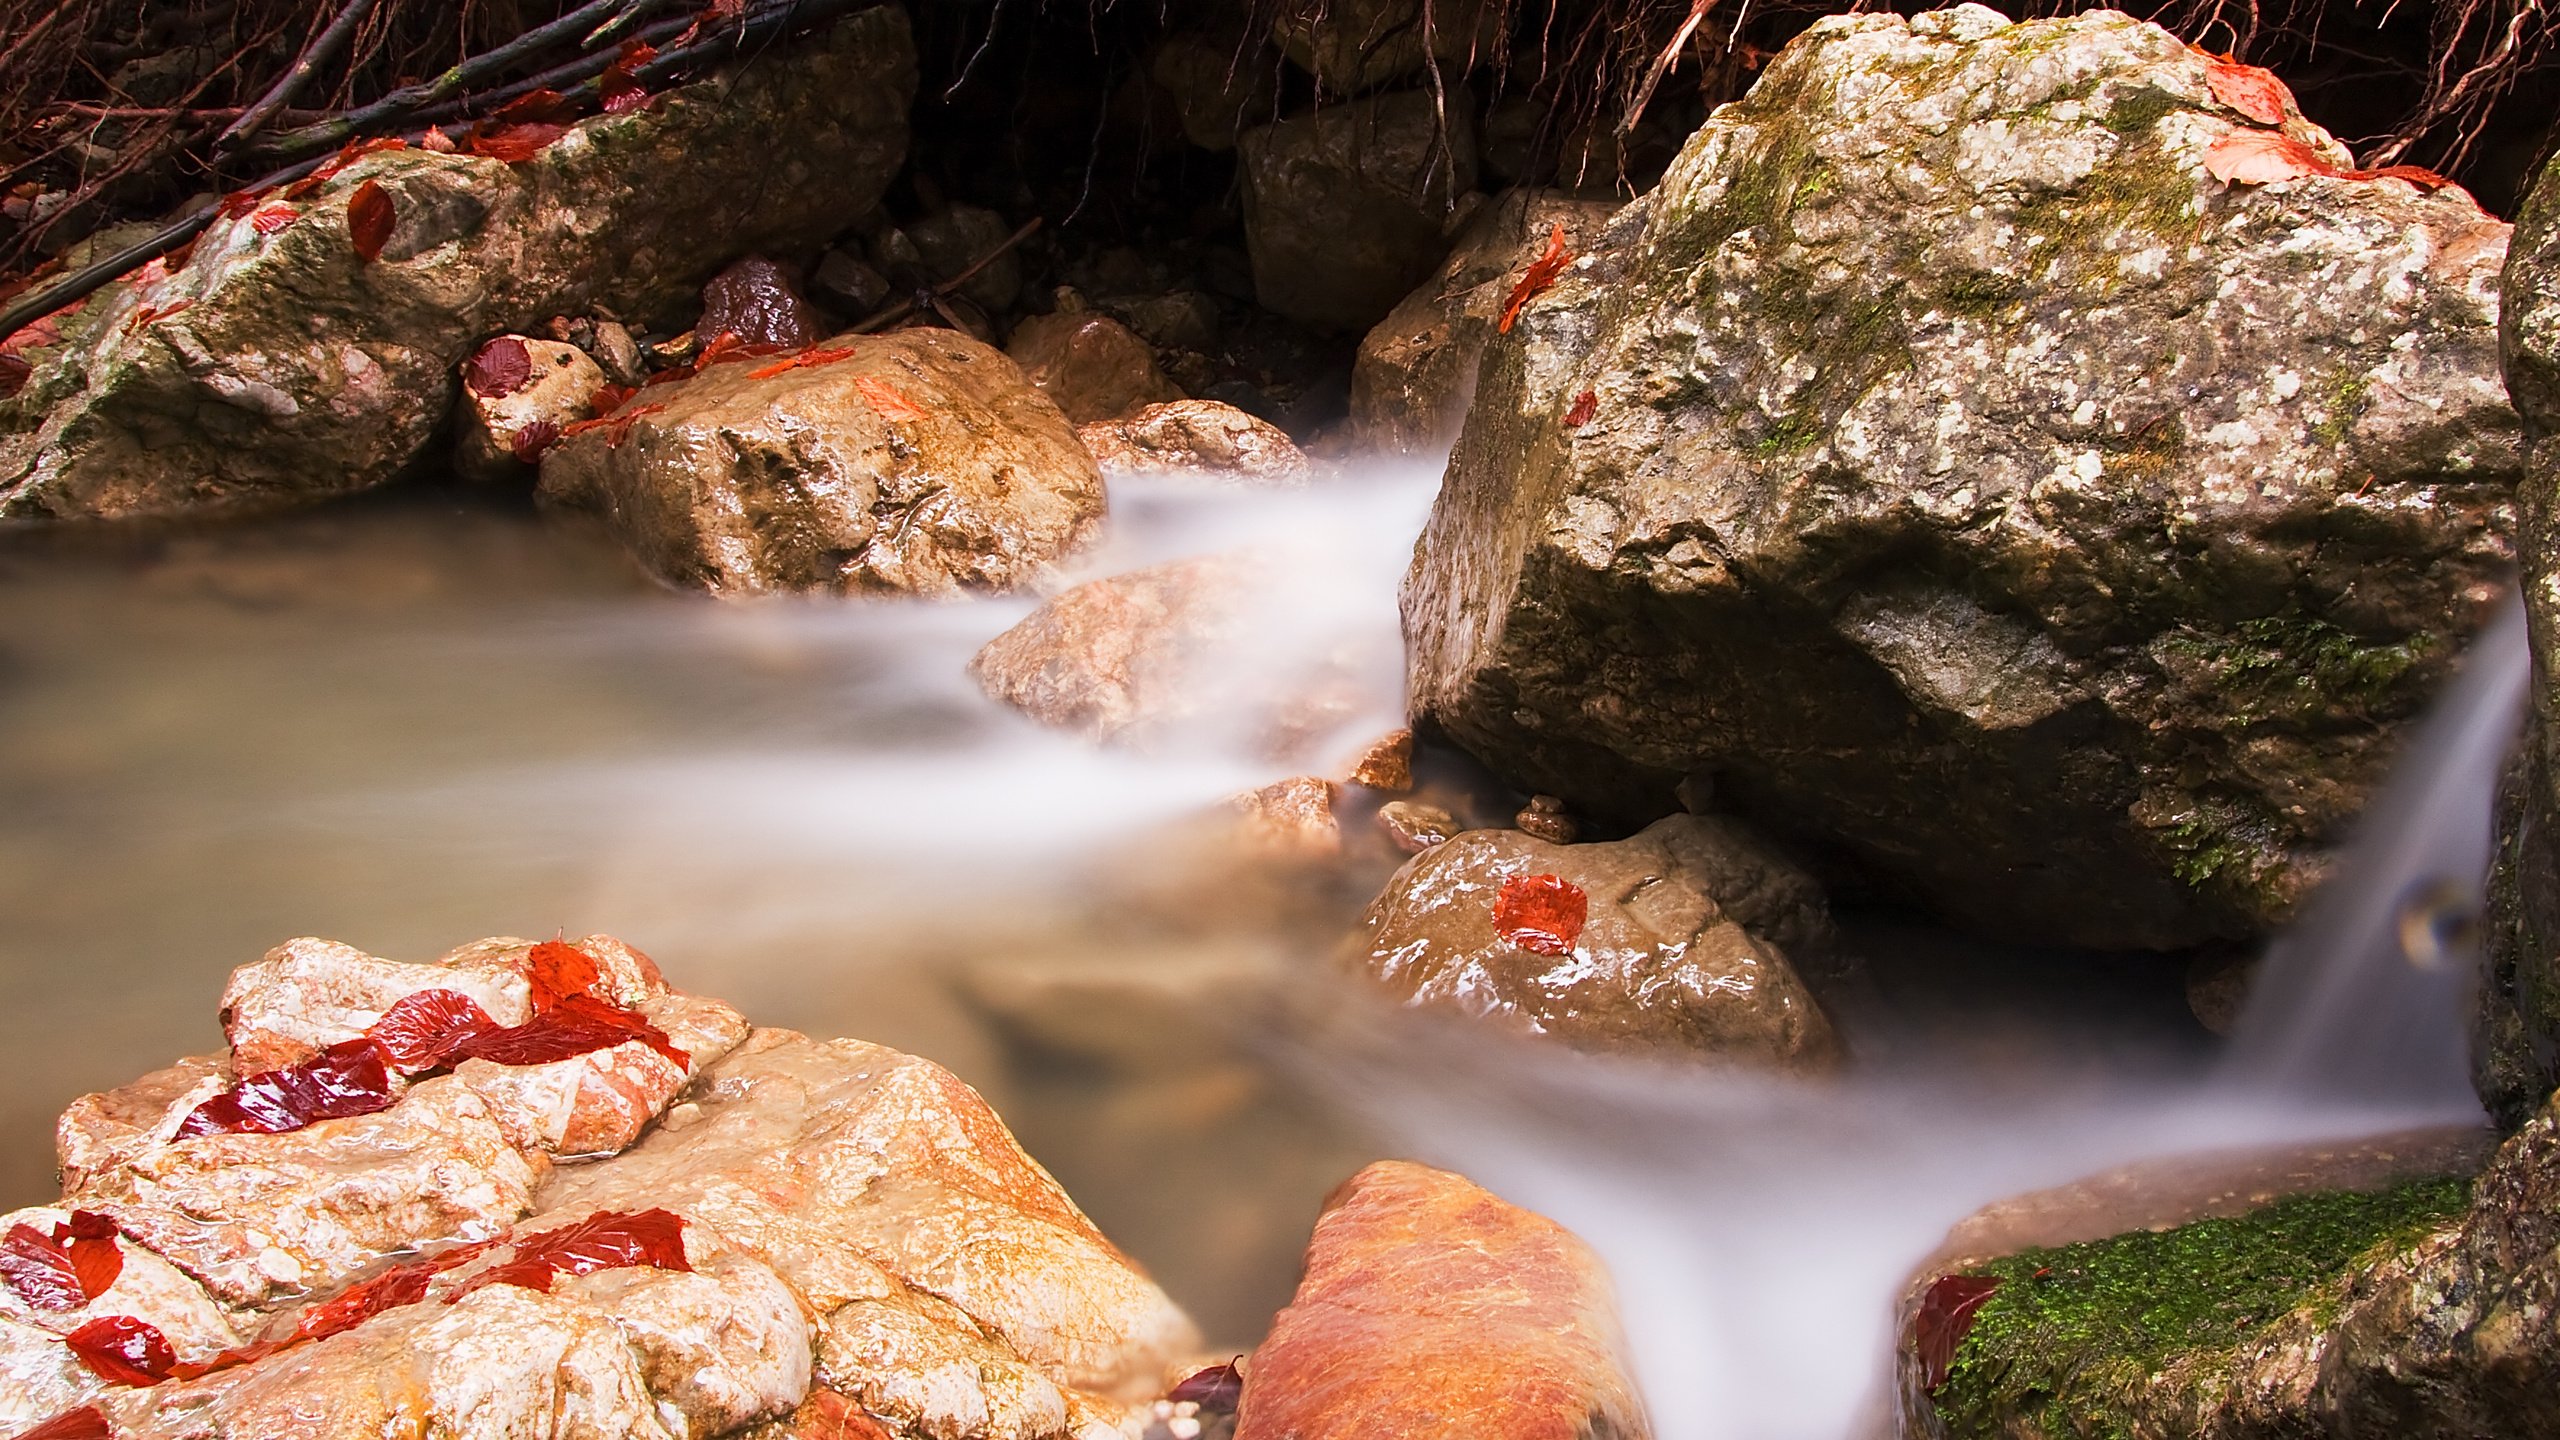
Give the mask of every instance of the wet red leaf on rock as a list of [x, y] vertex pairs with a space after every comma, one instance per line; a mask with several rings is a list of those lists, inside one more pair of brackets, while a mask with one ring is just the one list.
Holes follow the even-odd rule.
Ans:
[[618, 448], [629, 436], [631, 430], [638, 420], [647, 416], [665, 412], [666, 405], [653, 403], [625, 408], [618, 404], [611, 412], [571, 424], [561, 431], [563, 441], [597, 429], [605, 430], [607, 448]]
[[1574, 258], [1568, 249], [1564, 225], [1559, 221], [1554, 224], [1545, 251], [1529, 265], [1510, 293], [1499, 321], [1498, 331], [1508, 333], [1527, 304], [1553, 286]]
[[1588, 900], [1582, 888], [1554, 874], [1509, 876], [1496, 896], [1492, 909], [1494, 928], [1509, 942], [1538, 954], [1569, 955], [1588, 917]]
[[[599, 388], [589, 401], [592, 418], [608, 417], [636, 394], [635, 388], [609, 384]], [[653, 374], [648, 383], [655, 383], [659, 377]], [[569, 429], [573, 431], [577, 428], [574, 423]]]
[[1973, 1326], [1976, 1313], [2002, 1282], [1997, 1276], [1948, 1275], [1937, 1278], [1926, 1291], [1914, 1320], [1915, 1346], [1923, 1367], [1925, 1388], [1934, 1391], [1945, 1383], [1960, 1345]]
[[679, 1066], [689, 1068], [689, 1055], [643, 1015], [596, 997], [584, 994], [567, 997], [524, 1025], [500, 1029], [472, 1038], [453, 1052], [454, 1061], [477, 1058], [508, 1066], [547, 1064], [635, 1041], [644, 1043]]
[[145, 305], [139, 307], [124, 323], [123, 332], [129, 334], [151, 324], [170, 318], [190, 308], [193, 300], [181, 300], [167, 306]]
[[1234, 1413], [1239, 1403], [1243, 1380], [1233, 1361], [1207, 1367], [1192, 1373], [1168, 1392], [1167, 1398], [1176, 1403], [1190, 1402], [1198, 1405], [1204, 1413], [1223, 1415]]
[[32, 1429], [20, 1433], [14, 1440], [113, 1440], [113, 1435], [102, 1412], [96, 1406], [84, 1406], [55, 1416]]
[[2261, 124], [2277, 127], [2284, 122], [2288, 103], [2291, 99], [2289, 89], [2272, 72], [2260, 67], [2221, 61], [2208, 67], [2208, 88], [2218, 102]]
[[2215, 142], [2203, 159], [2207, 175], [2229, 184], [2257, 185], [2313, 176], [2359, 181], [2391, 179], [2407, 182], [2425, 193], [2451, 186], [2453, 181], [2421, 167], [2403, 164], [2373, 169], [2354, 169], [2336, 165], [2306, 143], [2275, 132], [2236, 129]]
[[491, 1284], [505, 1284], [547, 1293], [557, 1276], [577, 1277], [609, 1269], [643, 1266], [671, 1271], [691, 1271], [683, 1245], [684, 1218], [660, 1207], [638, 1212], [600, 1212], [579, 1223], [517, 1241], [512, 1258], [482, 1273], [448, 1297], [448, 1302]]
[[291, 225], [300, 213], [290, 204], [279, 203], [259, 209], [251, 218], [251, 226], [255, 233], [263, 237], [271, 237]]
[[1576, 396], [1565, 417], [1565, 423], [1568, 428], [1579, 428], [1589, 423], [1595, 417], [1598, 406], [1598, 398], [1595, 390], [1585, 389]]
[[[857, 352], [852, 348], [811, 348], [790, 356], [785, 359], [749, 372], [749, 378], [759, 380], [772, 378], [793, 370], [825, 365], [852, 358]], [[857, 381], [857, 389], [861, 388], [862, 382]]]
[[438, 126], [430, 126], [421, 138], [419, 147], [431, 153], [442, 154], [456, 154], [460, 148], [452, 138]]
[[601, 978], [601, 972], [592, 957], [566, 942], [556, 940], [537, 943], [528, 954], [527, 971], [532, 1009], [537, 1015], [546, 1012], [563, 1000], [587, 994]]
[[367, 178], [349, 197], [346, 214], [350, 241], [360, 260], [370, 263], [378, 259], [396, 226], [397, 212], [391, 196], [375, 179]]
[[332, 1046], [308, 1060], [238, 1080], [230, 1091], [203, 1102], [175, 1131], [176, 1140], [223, 1133], [286, 1134], [325, 1119], [352, 1118], [387, 1110], [395, 1098], [382, 1051], [371, 1040], [359, 1039]]
[[264, 191], [231, 191], [223, 197], [219, 211], [221, 218], [233, 220], [249, 215], [259, 208]]
[[0, 1278], [23, 1302], [36, 1309], [57, 1312], [77, 1309], [90, 1298], [67, 1248], [31, 1225], [17, 1224], [0, 1241]]
[[474, 999], [458, 991], [438, 989], [412, 993], [386, 1010], [364, 1034], [381, 1052], [387, 1063], [409, 1075], [438, 1068], [472, 1040], [502, 1029]]
[[531, 465], [537, 464], [544, 453], [561, 437], [561, 427], [549, 419], [537, 419], [520, 428], [509, 442], [510, 453], [521, 463]]
[[844, 1397], [826, 1389], [813, 1389], [790, 1418], [789, 1431], [801, 1440], [893, 1440], [893, 1432]]
[[624, 42], [614, 61], [598, 78], [603, 110], [609, 114], [625, 114], [645, 107], [652, 96], [636, 72], [657, 58], [658, 50], [646, 42], [635, 38]]
[[542, 87], [516, 97], [499, 108], [490, 118], [498, 125], [563, 124], [575, 117], [575, 103], [555, 88]]
[[144, 1388], [170, 1378], [177, 1364], [174, 1348], [163, 1333], [150, 1324], [128, 1315], [96, 1317], [71, 1332], [64, 1340], [77, 1358], [93, 1373], [111, 1383]]
[[567, 131], [567, 126], [556, 123], [537, 122], [533, 123], [507, 123], [490, 126], [474, 126], [467, 135], [464, 147], [472, 154], [512, 164], [528, 161]]
[[885, 419], [925, 420], [927, 413], [885, 382], [869, 375], [854, 380], [855, 389], [870, 406]]
[[530, 354], [524, 342], [516, 336], [502, 335], [486, 343], [465, 362], [464, 383], [474, 394], [487, 399], [503, 398], [521, 389], [530, 381], [532, 369]]

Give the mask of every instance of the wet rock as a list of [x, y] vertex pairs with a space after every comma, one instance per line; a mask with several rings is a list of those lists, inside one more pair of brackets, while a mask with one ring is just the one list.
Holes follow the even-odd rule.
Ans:
[[647, 372], [639, 345], [629, 329], [616, 321], [599, 319], [587, 324], [585, 336], [571, 335], [572, 343], [579, 344], [597, 364], [608, 381], [614, 384], [635, 387], [646, 379]]
[[1471, 107], [1454, 95], [1448, 106], [1449, 132], [1441, 134], [1438, 107], [1427, 93], [1404, 93], [1330, 106], [1247, 132], [1240, 146], [1245, 222], [1256, 292], [1264, 309], [1325, 330], [1364, 331], [1378, 323], [1440, 263], [1450, 248], [1449, 227], [1477, 181]]
[[1189, 144], [1218, 153], [1233, 151], [1243, 130], [1275, 118], [1277, 57], [1264, 44], [1209, 31], [1181, 31], [1159, 40], [1147, 58], [1147, 75], [1167, 100]]
[[1409, 855], [1418, 855], [1455, 837], [1461, 828], [1457, 818], [1445, 808], [1418, 801], [1397, 800], [1382, 805], [1376, 813], [1376, 821], [1396, 848]]
[[[2003, 1281], [1976, 1316], [1932, 1402], [1908, 1411], [1924, 1435], [2039, 1436], [2107, 1431], [2230, 1440], [2287, 1435], [2389, 1435], [2428, 1440], [2560, 1432], [2560, 1335], [2549, 1323], [2560, 1265], [2560, 1110], [2547, 1108], [2500, 1149], [2476, 1181], [2419, 1180], [2376, 1193], [2299, 1195], [2238, 1218], [2208, 1220], [2163, 1233], [2144, 1231], [1962, 1267]], [[1906, 1392], [1925, 1379], [1906, 1355]]]
[[649, 1044], [635, 1041], [544, 1065], [501, 1065], [485, 1060], [468, 1060], [454, 1072], [487, 1106], [513, 1147], [568, 1159], [614, 1153], [631, 1144], [702, 1068], [742, 1042], [749, 1028], [739, 1013], [718, 1001], [669, 993], [637, 1003], [634, 1008], [689, 1059], [681, 1065]]
[[1357, 94], [1414, 76], [1435, 62], [1446, 67], [1451, 82], [1494, 53], [1500, 39], [1498, 7], [1482, 5], [1432, 6], [1425, 0], [1290, 0], [1275, 17], [1272, 32], [1288, 58], [1317, 78], [1321, 87], [1338, 94]]
[[1362, 445], [1385, 453], [1436, 457], [1445, 453], [1462, 429], [1484, 348], [1493, 339], [1512, 290], [1530, 265], [1544, 253], [1557, 225], [1563, 225], [1569, 251], [1583, 254], [1618, 208], [1614, 203], [1576, 200], [1547, 192], [1521, 191], [1504, 196], [1472, 221], [1442, 265], [1364, 338], [1353, 374], [1351, 410], [1355, 434]]
[[2208, 59], [2159, 28], [2108, 13], [2014, 24], [1971, 6], [1916, 18], [1836, 17], [1818, 23], [1694, 138], [1669, 176], [1495, 346], [1405, 593], [1414, 708], [1512, 782], [1629, 824], [1669, 810], [1682, 780], [1704, 772], [1732, 808], [1851, 854], [1865, 869], [1984, 931], [2109, 948], [2169, 948], [2262, 932], [2288, 914], [2506, 569], [2518, 433], [2493, 353], [2506, 231], [2456, 190], [2319, 178], [2233, 187], [2204, 174], [2206, 153], [2249, 123], [2212, 98]]
[[1341, 826], [1333, 810], [1339, 794], [1336, 784], [1318, 777], [1292, 777], [1237, 797], [1234, 804], [1242, 819], [1242, 840], [1254, 850], [1280, 857], [1318, 859], [1339, 855], [1342, 847]]
[[547, 500], [598, 511], [646, 566], [668, 582], [732, 595], [805, 590], [938, 596], [1007, 590], [1032, 582], [1091, 538], [1105, 510], [1101, 478], [1067, 422], [1006, 357], [953, 331], [921, 329], [829, 342], [852, 353], [820, 364], [726, 363], [635, 398], [613, 425], [566, 439], [545, 456], [539, 494]]
[[[1796, 1069], [1820, 1069], [1836, 1059], [1836, 1038], [1787, 955], [1824, 944], [1829, 927], [1819, 893], [1810, 881], [1733, 822], [1675, 815], [1624, 841], [1559, 846], [1517, 831], [1474, 831], [1428, 849], [1404, 866], [1367, 910], [1355, 950], [1358, 966], [1409, 1005], [1459, 1011], [1587, 1049], [1662, 1049]], [[1506, 933], [1495, 918], [1508, 881], [1556, 876], [1583, 895], [1588, 917], [1547, 946]]]
[[704, 286], [702, 316], [694, 329], [703, 336], [734, 335], [740, 344], [777, 346], [789, 351], [814, 346], [824, 331], [800, 293], [795, 274], [762, 255], [749, 255], [730, 264]]
[[2560, 484], [2560, 165], [2549, 165], [2521, 207], [2502, 292], [2504, 374], [2524, 425], [2525, 469], [2519, 550], [2534, 647], [2534, 702], [2516, 773], [2502, 802], [2501, 841], [2493, 879], [2488, 967], [2472, 1049], [2478, 1089], [2494, 1114], [2509, 1127], [2523, 1122], [2560, 1083], [2560, 723], [2560, 653], [2552, 637], [2560, 633], [2560, 518], [2551, 501]]
[[229, 1069], [220, 1057], [190, 1057], [117, 1089], [85, 1095], [73, 1101], [57, 1120], [55, 1151], [66, 1194], [84, 1188], [91, 1179], [165, 1143], [182, 1120], [200, 1104], [230, 1087]]
[[[194, 1279], [143, 1247], [118, 1237], [119, 1269], [114, 1283], [96, 1297], [68, 1310], [49, 1310], [29, 1304], [12, 1284], [0, 1283], [0, 1425], [12, 1434], [96, 1398], [106, 1387], [69, 1351], [62, 1338], [93, 1320], [118, 1315], [140, 1319], [160, 1330], [180, 1360], [200, 1363], [241, 1340], [229, 1317]], [[38, 1207], [0, 1215], [0, 1236], [22, 1225], [48, 1235], [72, 1219], [68, 1209]]]
[[2258, 969], [2258, 957], [2254, 951], [2233, 947], [2216, 947], [2199, 952], [2186, 966], [2184, 988], [2189, 1008], [2199, 1024], [2214, 1035], [2228, 1035], [2244, 1005]]
[[1414, 786], [1413, 763], [1414, 737], [1411, 729], [1399, 729], [1372, 743], [1355, 763], [1348, 778], [1351, 782], [1375, 790], [1398, 794], [1410, 791]]
[[1250, 485], [1292, 485], [1306, 483], [1314, 474], [1313, 464], [1277, 426], [1214, 400], [1179, 400], [1146, 406], [1122, 418], [1080, 425], [1077, 434], [1107, 477], [1171, 474], [1225, 478]]
[[839, 306], [846, 315], [863, 320], [889, 305], [894, 289], [889, 279], [860, 257], [843, 249], [830, 249], [820, 260], [813, 278], [813, 286], [819, 295]]
[[[588, 120], [523, 164], [412, 149], [364, 157], [293, 208], [293, 223], [264, 236], [251, 216], [216, 221], [175, 275], [155, 265], [56, 318], [64, 343], [39, 351], [27, 386], [0, 405], [0, 515], [109, 518], [320, 498], [378, 486], [417, 458], [434, 438], [456, 395], [455, 366], [490, 334], [531, 331], [546, 317], [603, 303], [631, 315], [679, 301], [719, 263], [745, 250], [808, 245], [840, 230], [872, 204], [903, 159], [915, 60], [903, 12], [883, 6], [839, 21], [820, 38], [660, 96], [645, 110]], [[390, 195], [398, 222], [378, 260], [363, 262], [346, 240], [346, 197], [370, 181]], [[736, 176], [762, 176], [755, 203], [740, 203]]]
[[1094, 311], [1060, 311], [1051, 315], [1027, 317], [1015, 330], [1006, 350], [1034, 385], [1078, 425], [1118, 419], [1142, 408], [1184, 398], [1163, 375], [1148, 344], [1116, 320]]
[[529, 986], [523, 967], [477, 956], [463, 963], [409, 964], [379, 958], [339, 942], [304, 936], [278, 945], [257, 962], [234, 969], [221, 999], [221, 1014], [233, 1065], [240, 1074], [257, 1074], [310, 1059], [325, 1048], [358, 1037], [399, 1001], [426, 990], [451, 990], [468, 996], [501, 1025], [522, 1024], [529, 1016]]
[[[483, 346], [464, 366], [463, 403], [457, 425], [456, 471], [466, 478], [484, 481], [529, 477], [541, 451], [566, 429], [589, 414], [595, 396], [608, 382], [603, 368], [576, 344], [503, 335]], [[511, 359], [520, 351], [524, 366], [520, 382], [512, 371], [490, 382], [486, 394], [473, 379], [486, 369], [479, 361], [495, 352]]]
[[1539, 795], [1534, 797], [1514, 816], [1515, 827], [1532, 836], [1556, 845], [1570, 845], [1580, 837], [1580, 825], [1571, 817], [1562, 799], [1549, 795]]
[[991, 313], [1002, 313], [1013, 307], [1022, 289], [1022, 266], [1018, 253], [1005, 247], [1015, 228], [996, 212], [972, 205], [954, 204], [903, 227], [925, 265], [940, 279], [948, 281], [986, 262], [957, 292]]
[[1568, 1437], [1584, 1435], [1643, 1440], [1652, 1433], [1640, 1398], [1624, 1367], [1623, 1343], [1606, 1270], [1579, 1238], [1543, 1217], [1513, 1207], [1455, 1175], [1400, 1161], [1367, 1167], [1338, 1190], [1315, 1225], [1300, 1289], [1246, 1365], [1235, 1440], [1400, 1440], [1451, 1435]]

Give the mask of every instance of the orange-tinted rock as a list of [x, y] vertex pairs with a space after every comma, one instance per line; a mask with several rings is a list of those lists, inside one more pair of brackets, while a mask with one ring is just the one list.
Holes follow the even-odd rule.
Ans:
[[1182, 399], [1182, 392], [1160, 371], [1153, 351], [1142, 338], [1111, 317], [1092, 311], [1065, 311], [1026, 319], [1015, 330], [1006, 349], [1030, 381], [1077, 425], [1115, 419], [1147, 406]]
[[1606, 1270], [1578, 1238], [1550, 1220], [1507, 1204], [1461, 1177], [1403, 1161], [1370, 1165], [1338, 1191], [1316, 1225], [1301, 1285], [1247, 1365], [1235, 1440], [1645, 1440], [1652, 1433], [1640, 1399], [1623, 1366], [1619, 1326]]
[[1243, 836], [1249, 845], [1279, 856], [1321, 858], [1338, 854], [1342, 846], [1341, 828], [1333, 809], [1338, 789], [1333, 783], [1317, 777], [1292, 777], [1238, 797], [1234, 803], [1241, 814]]
[[1280, 428], [1221, 401], [1179, 400], [1147, 406], [1122, 418], [1079, 424], [1078, 435], [1109, 480], [1133, 475], [1170, 474], [1223, 478], [1239, 484], [1286, 486], [1306, 483], [1314, 474], [1314, 466]]
[[1448, 841], [1461, 831], [1455, 816], [1445, 808], [1417, 801], [1397, 800], [1383, 804], [1376, 813], [1376, 821], [1395, 847], [1409, 855], [1418, 854]]

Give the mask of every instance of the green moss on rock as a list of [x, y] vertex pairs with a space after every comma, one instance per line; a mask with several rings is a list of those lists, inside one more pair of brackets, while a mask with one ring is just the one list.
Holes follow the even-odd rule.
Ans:
[[2021, 1252], [1976, 1270], [2004, 1281], [1977, 1314], [1942, 1387], [1933, 1396], [1949, 1437], [2128, 1437], [2154, 1379], [2175, 1364], [2217, 1372], [2279, 1321], [2306, 1308], [2315, 1317], [2335, 1305], [2344, 1282], [2374, 1260], [2460, 1214], [2468, 1200], [2468, 1181], [2438, 1178], [2372, 1194], [2328, 1193], [2291, 1197], [2243, 1217], [2202, 1221], [2160, 1232], [2138, 1232], [2073, 1246]]

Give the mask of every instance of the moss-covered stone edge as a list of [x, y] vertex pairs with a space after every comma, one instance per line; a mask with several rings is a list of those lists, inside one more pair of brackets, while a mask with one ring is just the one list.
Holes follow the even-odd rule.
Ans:
[[2026, 1250], [1969, 1271], [2004, 1282], [1981, 1307], [1933, 1401], [1950, 1440], [2027, 1435], [2127, 1440], [2143, 1432], [2134, 1423], [2157, 1376], [2180, 1361], [2190, 1378], [2222, 1372], [2281, 1321], [2297, 1314], [2327, 1324], [2353, 1275], [2460, 1214], [2469, 1201], [2470, 1181], [2440, 1177], [2372, 1193], [2326, 1192], [2285, 1198], [2242, 1217], [2200, 1221], [2158, 1232], [2140, 1231], [2062, 1248]]

